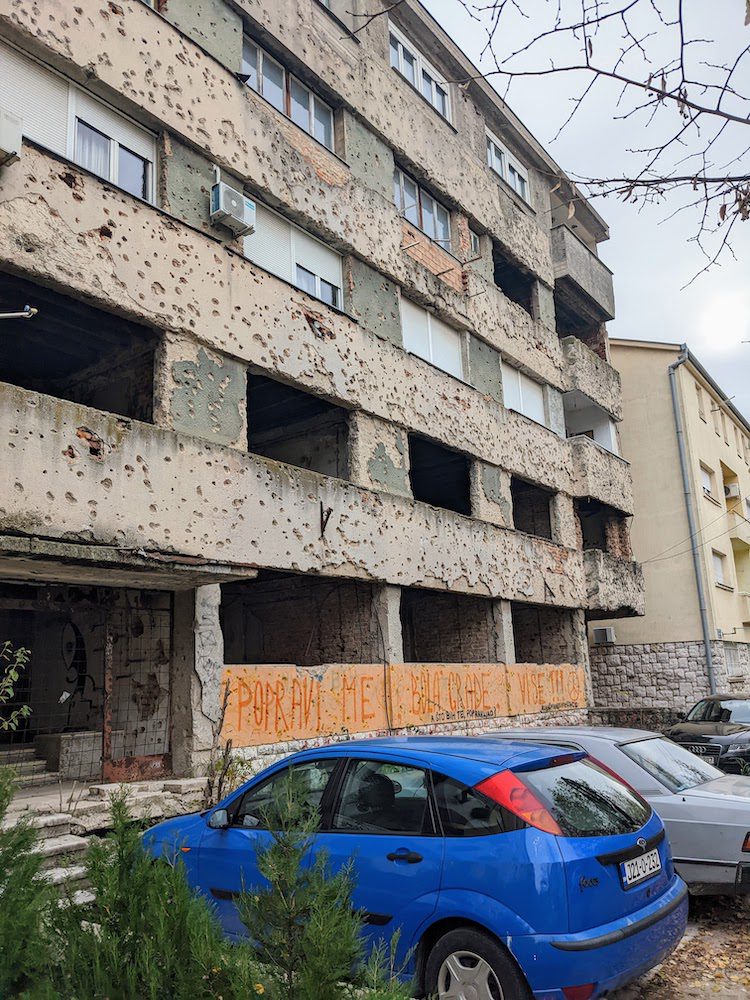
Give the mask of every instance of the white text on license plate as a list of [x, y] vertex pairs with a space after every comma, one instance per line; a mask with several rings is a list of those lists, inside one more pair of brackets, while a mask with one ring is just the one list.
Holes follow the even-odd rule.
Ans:
[[718, 759], [714, 756], [704, 756], [702, 759], [707, 763], [711, 765], [716, 765]]
[[649, 878], [661, 871], [662, 866], [659, 851], [655, 849], [643, 855], [621, 863], [620, 872], [623, 888], [628, 888]]

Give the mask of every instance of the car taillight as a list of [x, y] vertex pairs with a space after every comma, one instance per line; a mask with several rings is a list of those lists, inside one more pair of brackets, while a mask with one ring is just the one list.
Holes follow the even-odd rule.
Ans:
[[584, 985], [572, 987], [563, 987], [562, 992], [566, 1000], [588, 1000], [593, 994], [597, 984], [593, 983]]
[[742, 850], [743, 853], [750, 853], [750, 831], [746, 835], [743, 845]]
[[550, 812], [518, 775], [507, 769], [488, 778], [476, 785], [476, 790], [483, 794], [535, 828], [562, 837], [562, 830]]

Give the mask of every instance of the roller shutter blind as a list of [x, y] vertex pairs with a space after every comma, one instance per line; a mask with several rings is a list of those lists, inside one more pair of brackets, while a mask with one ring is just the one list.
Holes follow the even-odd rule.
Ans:
[[292, 225], [280, 216], [256, 202], [256, 231], [244, 239], [244, 255], [266, 270], [289, 282], [293, 282], [292, 255]]
[[342, 284], [341, 259], [340, 255], [303, 231], [293, 227], [293, 244], [295, 263], [301, 266], [340, 289]]
[[71, 98], [73, 105], [74, 118], [79, 118], [108, 137], [151, 163], [155, 161], [155, 140], [154, 135], [82, 91], [74, 88]]
[[47, 70], [38, 63], [8, 46], [0, 43], [0, 102], [5, 109], [22, 118], [22, 134], [30, 140], [61, 156], [69, 156], [69, 96], [70, 86], [66, 80]]

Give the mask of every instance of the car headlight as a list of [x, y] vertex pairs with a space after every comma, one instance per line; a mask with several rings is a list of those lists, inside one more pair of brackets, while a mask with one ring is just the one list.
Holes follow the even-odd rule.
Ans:
[[746, 752], [750, 749], [750, 745], [746, 744], [730, 744], [727, 750], [727, 753], [741, 753]]

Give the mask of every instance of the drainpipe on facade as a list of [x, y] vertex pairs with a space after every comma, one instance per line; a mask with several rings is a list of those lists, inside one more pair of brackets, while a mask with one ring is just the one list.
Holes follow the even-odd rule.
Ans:
[[687, 345], [682, 344], [680, 357], [668, 369], [674, 418], [676, 429], [686, 509], [691, 542], [694, 569], [705, 651], [710, 694], [716, 694], [716, 685], [712, 649], [712, 645], [705, 589], [703, 581], [698, 532], [695, 515], [685, 439], [684, 424], [678, 395], [677, 370], [690, 359]]

